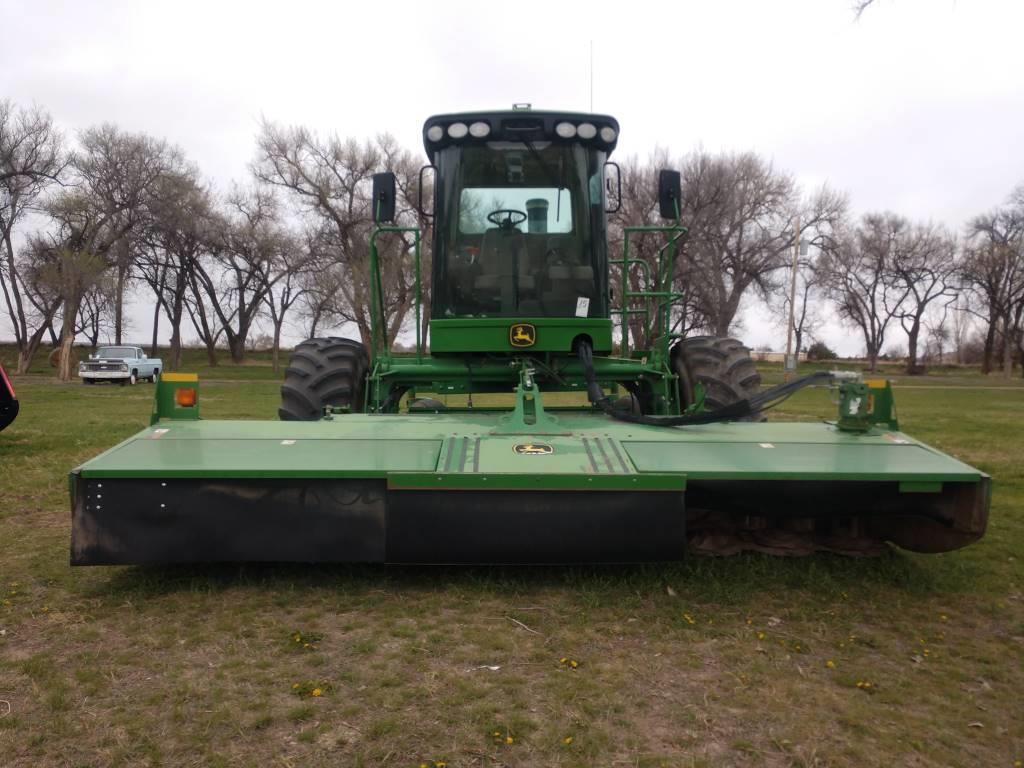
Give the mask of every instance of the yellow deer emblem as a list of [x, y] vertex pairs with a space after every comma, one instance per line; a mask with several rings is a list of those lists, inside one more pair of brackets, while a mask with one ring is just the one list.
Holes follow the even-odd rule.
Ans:
[[509, 335], [510, 343], [513, 347], [529, 347], [534, 345], [536, 341], [536, 328], [531, 324], [522, 323], [515, 324], [510, 327]]
[[521, 455], [549, 455], [553, 453], [553, 447], [549, 443], [521, 443], [513, 446], [514, 452]]

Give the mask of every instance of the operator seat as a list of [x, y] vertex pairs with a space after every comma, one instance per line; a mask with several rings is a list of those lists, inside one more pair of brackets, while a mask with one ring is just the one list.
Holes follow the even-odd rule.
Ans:
[[479, 257], [480, 272], [475, 277], [474, 288], [484, 303], [495, 304], [501, 313], [513, 313], [516, 309], [516, 302], [514, 278], [517, 263], [523, 262], [527, 259], [524, 235], [519, 229], [509, 226], [489, 228], [485, 231], [482, 240]]

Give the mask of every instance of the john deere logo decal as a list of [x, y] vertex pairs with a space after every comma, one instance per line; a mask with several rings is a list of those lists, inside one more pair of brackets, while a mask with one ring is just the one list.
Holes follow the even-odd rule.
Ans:
[[526, 323], [520, 323], [510, 326], [509, 334], [510, 344], [514, 347], [530, 347], [534, 345], [536, 340], [536, 330], [534, 325]]
[[549, 455], [553, 453], [553, 448], [550, 444], [537, 442], [525, 443], [515, 444], [513, 449], [516, 454], [527, 455]]

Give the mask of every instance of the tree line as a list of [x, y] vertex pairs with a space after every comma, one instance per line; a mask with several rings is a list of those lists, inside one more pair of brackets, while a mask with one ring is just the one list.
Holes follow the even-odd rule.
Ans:
[[[419, 213], [419, 160], [387, 134], [362, 142], [263, 121], [246, 178], [219, 192], [179, 148], [162, 139], [104, 124], [64, 137], [47, 111], [0, 100], [0, 291], [18, 352], [17, 371], [26, 372], [44, 343], [59, 349], [59, 376], [74, 377], [72, 344], [124, 339], [126, 297], [140, 291], [152, 299], [152, 354], [162, 328], [170, 331], [169, 370], [178, 368], [185, 334], [198, 338], [213, 366], [224, 349], [238, 363], [260, 329], [268, 329], [276, 368], [285, 324], [298, 324], [307, 337], [348, 325], [370, 345], [369, 276], [370, 178], [387, 169], [397, 176], [400, 222], [423, 228], [422, 271], [430, 275], [430, 220]], [[711, 153], [699, 148], [676, 160], [659, 150], [646, 159], [622, 161], [620, 208], [609, 220], [613, 259], [621, 248], [624, 227], [660, 224], [655, 183], [659, 168], [678, 168], [683, 178], [682, 220], [688, 229], [672, 276], [673, 290], [683, 297], [674, 313], [675, 333], [734, 334], [744, 301], [761, 298], [792, 334], [797, 352], [809, 346], [830, 314], [861, 335], [872, 369], [900, 329], [906, 334], [908, 370], [918, 371], [924, 349], [965, 349], [971, 329], [979, 325], [982, 369], [1011, 371], [1024, 357], [1024, 184], [1000, 206], [974, 217], [958, 232], [884, 211], [852, 218], [846, 195], [827, 187], [805, 194], [793, 177], [755, 153]], [[416, 296], [411, 237], [391, 234], [380, 241], [387, 344], [407, 332]], [[654, 264], [660, 243], [641, 237], [632, 255]], [[647, 272], [632, 266], [624, 277], [631, 291], [644, 289]], [[629, 331], [635, 344], [646, 343], [639, 313], [630, 313]], [[425, 317], [429, 315], [430, 286], [427, 278], [421, 286]], [[614, 267], [611, 284], [618, 294], [624, 276]]]

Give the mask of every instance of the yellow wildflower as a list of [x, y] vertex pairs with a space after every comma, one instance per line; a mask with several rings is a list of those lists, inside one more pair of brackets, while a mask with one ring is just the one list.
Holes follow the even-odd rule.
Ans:
[[758, 631], [757, 634], [757, 639], [760, 640], [764, 640], [765, 638], [765, 633], [762, 631]]
[[835, 669], [836, 665], [834, 661], [832, 660], [827, 660], [826, 662], [826, 666], [830, 669]]
[[571, 667], [575, 669], [579, 666], [579, 663], [575, 660], [571, 660], [569, 663]]
[[573, 740], [573, 736], [569, 735], [569, 736], [564, 737], [563, 742], [566, 746], [572, 744]]
[[296, 690], [300, 688], [300, 684], [298, 683], [294, 683], [292, 687], [292, 688]]
[[505, 743], [509, 745], [510, 745], [514, 742], [514, 738], [510, 735], [507, 735], [505, 739]]
[[316, 687], [311, 691], [311, 695], [315, 697], [320, 697], [322, 694], [322, 689], [318, 687]]

